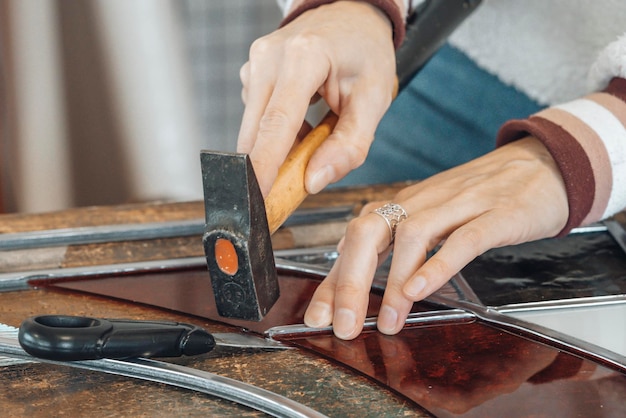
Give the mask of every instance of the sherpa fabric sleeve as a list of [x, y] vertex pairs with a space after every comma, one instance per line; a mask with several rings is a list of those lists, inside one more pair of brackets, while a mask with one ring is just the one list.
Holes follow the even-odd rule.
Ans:
[[564, 180], [569, 204], [569, 217], [566, 225], [559, 235], [566, 235], [572, 228], [605, 219], [626, 208], [626, 33], [602, 51], [590, 71], [590, 85], [597, 87], [599, 91], [569, 102], [549, 107], [523, 120], [510, 120], [502, 126], [497, 136], [497, 145], [501, 146], [512, 141], [531, 135], [542, 141], [555, 160]]
[[[405, 23], [407, 12], [412, 6], [412, 1], [408, 0], [362, 0], [373, 5], [380, 9], [389, 19], [393, 28], [393, 35], [394, 45], [396, 49], [402, 44], [405, 34]], [[280, 26], [284, 26], [308, 10], [322, 6], [333, 2], [336, 0], [279, 0], [278, 3], [282, 10], [285, 16]]]
[[[565, 182], [569, 206], [569, 217], [566, 225], [558, 235], [566, 235], [572, 228], [604, 219], [626, 208], [626, 33], [604, 49], [589, 72], [590, 85], [596, 92], [585, 97], [545, 109], [525, 120], [511, 120], [502, 126], [497, 137], [497, 145], [501, 146], [512, 141], [531, 135], [542, 141], [555, 160]], [[407, 0], [364, 0], [378, 7], [389, 17], [394, 29], [394, 44], [396, 48], [403, 42], [405, 31], [405, 18], [415, 2]], [[285, 25], [306, 11], [333, 2], [333, 0], [278, 0], [285, 16], [281, 25]]]

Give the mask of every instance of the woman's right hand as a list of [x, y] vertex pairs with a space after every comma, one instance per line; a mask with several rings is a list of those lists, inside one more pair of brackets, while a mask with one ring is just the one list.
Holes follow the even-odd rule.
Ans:
[[391, 24], [385, 14], [368, 3], [353, 1], [337, 1], [305, 12], [287, 25], [255, 41], [251, 47], [249, 61], [241, 68], [242, 94], [245, 108], [236, 151], [249, 154], [263, 195], [267, 196], [281, 165], [293, 145], [304, 122], [309, 104], [321, 96], [339, 117], [335, 130], [312, 156], [305, 173], [305, 185], [309, 193], [317, 193], [327, 185], [338, 180], [363, 163], [374, 137], [375, 129], [391, 102], [395, 84], [395, 58]]

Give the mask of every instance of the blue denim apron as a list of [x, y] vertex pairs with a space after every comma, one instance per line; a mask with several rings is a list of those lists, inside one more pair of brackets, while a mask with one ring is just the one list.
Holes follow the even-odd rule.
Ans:
[[493, 150], [497, 131], [505, 121], [515, 118], [524, 118], [536, 112], [542, 107], [523, 93], [502, 83], [498, 78], [481, 69], [463, 53], [446, 44], [412, 80], [396, 99], [382, 120], [376, 132], [376, 138], [365, 163], [336, 185], [372, 184], [421, 179], [468, 161]]

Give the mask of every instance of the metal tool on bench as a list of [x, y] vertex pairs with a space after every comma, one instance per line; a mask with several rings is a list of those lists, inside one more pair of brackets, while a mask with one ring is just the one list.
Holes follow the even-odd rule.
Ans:
[[175, 357], [203, 354], [213, 350], [216, 344], [212, 335], [200, 327], [189, 324], [167, 321], [142, 321], [119, 319], [109, 319], [62, 315], [40, 315], [25, 319], [21, 324], [18, 337], [20, 344], [24, 350], [35, 357], [61, 361], [92, 360], [106, 358], [119, 359], [141, 357]]
[[[315, 151], [331, 133], [338, 119], [331, 111], [317, 127], [313, 129], [289, 155], [280, 170], [273, 187], [265, 200], [261, 193], [248, 155], [202, 151], [201, 158], [206, 218], [206, 226], [203, 243], [216, 304], [219, 314], [224, 317], [259, 321], [264, 317], [279, 297], [279, 289], [270, 236], [308, 195], [304, 183], [304, 173], [309, 160]], [[478, 5], [481, 1], [451, 0], [446, 2], [426, 1], [408, 23], [406, 41], [397, 53], [398, 84], [403, 87], [445, 41], [447, 37]]]
[[123, 360], [107, 359], [61, 362], [49, 359], [31, 357], [20, 345], [18, 339], [18, 329], [0, 323], [0, 366], [13, 366], [25, 363], [40, 362], [134, 378], [192, 390], [231, 401], [277, 417], [291, 417], [295, 418], [314, 417], [322, 418], [324, 415], [306, 406], [286, 397], [259, 387], [244, 382], [221, 376], [201, 370], [161, 361], [143, 358], [134, 358]]
[[105, 358], [120, 359], [142, 357], [169, 357], [190, 356], [207, 353], [219, 345], [242, 348], [284, 349], [289, 347], [278, 342], [254, 335], [231, 333], [212, 334], [200, 327], [191, 324], [167, 321], [92, 318], [81, 316], [55, 315], [41, 315], [25, 319], [21, 324], [18, 337], [20, 344], [25, 351], [36, 357], [59, 361], [95, 360]]

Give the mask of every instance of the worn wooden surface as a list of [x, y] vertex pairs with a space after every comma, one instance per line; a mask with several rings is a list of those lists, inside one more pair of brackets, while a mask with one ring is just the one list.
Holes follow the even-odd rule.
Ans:
[[[487, 338], [479, 338], [468, 351], [465, 337], [456, 340], [447, 348], [438, 347], [446, 337], [431, 329], [433, 339], [415, 343], [422, 348], [408, 350], [405, 343], [376, 334], [347, 343], [332, 338], [302, 342], [303, 347], [309, 344], [316, 353], [300, 349], [285, 351], [260, 351], [219, 348], [203, 356], [171, 360], [177, 363], [223, 375], [268, 389], [302, 403], [330, 416], [380, 417], [385, 416], [425, 417], [430, 415], [418, 405], [347, 368], [324, 358], [329, 349], [338, 350], [341, 360], [358, 370], [372, 369], [383, 381], [392, 371], [388, 358], [408, 358], [401, 363], [413, 377], [397, 380], [398, 390], [421, 390], [421, 403], [443, 416], [463, 415], [464, 402], [487, 396], [485, 381], [498, 377], [502, 369], [498, 354], [502, 354], [508, 366], [517, 366], [507, 351], [498, 348], [504, 340], [497, 332], [488, 348]], [[260, 416], [264, 415], [235, 404], [190, 391], [137, 380], [57, 366], [37, 364], [23, 364], [0, 368], [0, 402], [3, 416], [152, 416]], [[215, 332], [239, 331], [239, 329], [195, 316], [117, 299], [64, 290], [32, 289], [22, 291], [0, 293], [0, 323], [17, 327], [25, 317], [41, 314], [65, 314], [101, 317], [144, 319], [164, 319], [194, 323]], [[49, 249], [0, 253], [0, 271], [68, 267], [203, 255], [200, 236], [132, 242], [83, 245]], [[584, 402], [579, 411], [596, 412], [605, 408], [606, 416], [623, 416], [622, 399], [626, 392], [625, 376], [603, 372], [604, 379], [586, 381], [595, 369], [583, 369], [567, 381], [557, 379], [550, 387], [540, 380], [524, 383], [521, 387], [524, 402], [514, 411], [523, 417], [532, 405], [538, 405], [535, 416], [556, 416]], [[0, 216], [0, 233], [98, 225], [201, 219], [204, 214], [201, 202], [133, 205], [74, 209], [50, 214]], [[309, 198], [302, 207], [314, 207], [352, 204], [357, 212], [361, 204], [368, 201], [390, 198], [400, 186], [333, 191]], [[474, 354], [480, 361], [471, 363], [472, 372], [481, 373], [482, 378], [459, 386], [442, 369], [460, 379], [466, 375], [458, 360]], [[510, 386], [506, 386], [491, 416], [511, 416]], [[274, 248], [288, 248], [296, 242], [293, 229], [277, 232], [273, 239]], [[459, 409], [444, 411], [431, 404], [438, 398]], [[331, 242], [336, 239], [335, 232], [324, 236]], [[551, 401], [557, 409], [544, 408]], [[624, 222], [625, 216], [621, 213], [617, 220]], [[524, 349], [521, 354], [528, 355], [532, 350]], [[473, 329], [473, 324], [458, 329]], [[533, 350], [545, 351], [533, 344]], [[442, 383], [450, 380], [451, 387]]]
[[[263, 414], [235, 404], [190, 391], [137, 380], [51, 365], [27, 364], [0, 368], [0, 401], [3, 416], [60, 417], [94, 416], [259, 416]], [[423, 417], [429, 415], [416, 405], [351, 371], [303, 350], [275, 351], [261, 351], [218, 348], [209, 354], [192, 358], [177, 358], [176, 362], [260, 386], [300, 402], [330, 416], [350, 416], [369, 417], [392, 416]], [[101, 317], [144, 319], [164, 319], [194, 323], [215, 332], [233, 331], [230, 327], [200, 318], [134, 303], [69, 291], [34, 289], [23, 291], [0, 293], [0, 323], [17, 327], [26, 317], [42, 314], [65, 314]], [[83, 208], [45, 214], [0, 216], [0, 233], [111, 224], [195, 219], [204, 217], [202, 202], [190, 202]], [[32, 250], [21, 252], [21, 269], [31, 268], [45, 261], [49, 266], [64, 267], [202, 255], [200, 237], [189, 237], [124, 243], [82, 245], [47, 251], [47, 257]], [[304, 203], [304, 207], [356, 204], [389, 196], [385, 188], [356, 189], [348, 194], [343, 191], [331, 192], [312, 197]], [[274, 242], [277, 247], [289, 247], [293, 242], [289, 232], [283, 241], [278, 232]]]
[[[125, 378], [49, 365], [18, 365], [0, 369], [0, 402], [3, 406], [3, 416], [47, 417], [52, 416], [130, 416], [264, 416], [256, 411], [198, 393]], [[256, 385], [288, 397], [332, 416], [402, 416], [427, 416], [412, 404], [350, 371], [337, 367], [328, 361], [299, 350], [279, 351], [256, 351], [219, 348], [206, 355], [175, 360], [175, 362]], [[212, 322], [159, 309], [89, 295], [41, 290], [32, 290], [15, 293], [0, 294], [0, 315], [2, 323], [18, 326], [24, 318], [37, 314], [68, 314], [104, 317], [143, 319], [164, 319], [194, 323], [215, 332], [233, 330]]]
[[[37, 268], [75, 267], [79, 266], [200, 256], [204, 255], [200, 236], [185, 237], [115, 243], [83, 245], [5, 252], [0, 259], [0, 272], [30, 270]], [[14, 214], [0, 216], [0, 234], [80, 227], [192, 220], [202, 221], [204, 217], [204, 207], [202, 202], [185, 202], [183, 203], [158, 203], [116, 206], [112, 207], [93, 207], [77, 208], [64, 211], [30, 215]], [[343, 234], [346, 224], [345, 220], [312, 226], [298, 226], [279, 230], [272, 237], [272, 244], [275, 249], [336, 244]], [[401, 183], [390, 186], [374, 186], [351, 189], [348, 193], [344, 190], [334, 190], [311, 196], [302, 203], [302, 208], [310, 208], [353, 205], [356, 214], [364, 202], [390, 198], [405, 184]]]

